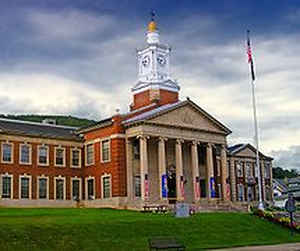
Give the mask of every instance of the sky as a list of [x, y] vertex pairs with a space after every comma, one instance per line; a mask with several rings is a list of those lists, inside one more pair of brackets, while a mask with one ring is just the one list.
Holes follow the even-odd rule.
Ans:
[[160, 1], [112, 0], [108, 1], [82, 0], [12, 0], [0, 2], [0, 113], [9, 114], [36, 114], [69, 115], [98, 120], [112, 115], [118, 109], [125, 113], [132, 101], [131, 88], [137, 83], [137, 70], [136, 49], [145, 47], [145, 34], [151, 10], [155, 10], [161, 41], [172, 46], [171, 65], [171, 76], [181, 85], [180, 97], [183, 101], [187, 96], [233, 131], [228, 138], [229, 145], [237, 143], [254, 143], [254, 136], [251, 88], [246, 51], [246, 30], [250, 28], [253, 55], [256, 74], [256, 86], [260, 147], [264, 154], [274, 157], [273, 166], [300, 169], [300, 90], [299, 86], [300, 72], [300, 48], [299, 44], [300, 2], [296, 0], [210, 1]]

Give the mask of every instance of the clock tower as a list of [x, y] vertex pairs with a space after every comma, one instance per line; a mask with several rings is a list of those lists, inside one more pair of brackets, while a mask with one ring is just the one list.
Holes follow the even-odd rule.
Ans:
[[178, 93], [180, 89], [179, 85], [170, 77], [170, 56], [171, 48], [167, 45], [161, 43], [159, 38], [160, 38], [156, 23], [154, 20], [154, 16], [152, 13], [152, 19], [148, 25], [148, 30], [146, 34], [146, 40], [147, 44], [144, 49], [137, 50], [138, 68], [138, 83], [132, 88], [133, 96], [133, 103], [130, 110], [134, 110], [154, 104], [161, 105], [177, 102], [178, 100]]

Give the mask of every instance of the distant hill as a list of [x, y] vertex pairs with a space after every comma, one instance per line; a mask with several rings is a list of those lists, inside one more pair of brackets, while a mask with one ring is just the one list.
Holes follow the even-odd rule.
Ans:
[[77, 127], [83, 127], [88, 126], [96, 122], [96, 121], [71, 116], [51, 115], [8, 115], [0, 114], [0, 118], [12, 119], [19, 120], [35, 122], [41, 122], [45, 119], [55, 119], [57, 125], [61, 125]]

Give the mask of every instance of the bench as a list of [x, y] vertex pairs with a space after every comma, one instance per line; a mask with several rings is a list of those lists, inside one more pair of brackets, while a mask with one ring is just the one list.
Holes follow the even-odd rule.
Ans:
[[168, 207], [163, 205], [146, 205], [143, 207], [143, 211], [141, 212], [149, 212], [162, 213], [166, 213], [168, 211]]
[[149, 250], [172, 250], [183, 251], [185, 250], [185, 246], [179, 242], [176, 238], [172, 237], [157, 237], [149, 239]]

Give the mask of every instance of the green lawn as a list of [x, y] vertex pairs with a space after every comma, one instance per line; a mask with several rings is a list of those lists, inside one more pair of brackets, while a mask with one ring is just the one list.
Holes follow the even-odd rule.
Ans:
[[167, 215], [144, 214], [137, 212], [122, 210], [100, 209], [2, 209], [0, 211], [0, 250], [97, 250], [148, 250], [147, 243], [148, 238], [152, 236], [176, 236], [187, 246], [187, 250], [199, 250], [207, 248], [229, 247], [234, 246], [283, 243], [290, 242], [300, 242], [300, 234], [291, 236], [289, 231], [277, 225], [270, 223], [247, 214], [237, 213], [201, 213], [186, 219], [180, 219]]

